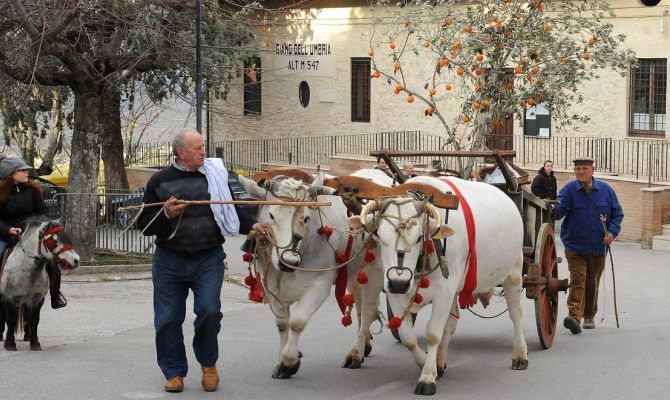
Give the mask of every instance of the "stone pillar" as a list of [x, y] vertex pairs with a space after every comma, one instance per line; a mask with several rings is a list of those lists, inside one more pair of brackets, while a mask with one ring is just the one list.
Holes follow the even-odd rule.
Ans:
[[661, 225], [663, 221], [663, 217], [662, 213], [663, 207], [664, 192], [670, 188], [665, 187], [654, 187], [650, 188], [641, 188], [642, 194], [642, 203], [640, 206], [643, 211], [641, 217], [641, 234], [642, 238], [641, 245], [642, 248], [651, 248], [652, 242], [652, 236], [658, 235], [662, 233]]

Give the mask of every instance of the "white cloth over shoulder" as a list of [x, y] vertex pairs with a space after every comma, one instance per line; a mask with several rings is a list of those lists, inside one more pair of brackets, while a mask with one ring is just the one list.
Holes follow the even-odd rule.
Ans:
[[[205, 174], [208, 182], [208, 186], [212, 201], [233, 200], [228, 184], [228, 172], [223, 164], [222, 160], [218, 158], [206, 158], [203, 166], [198, 169], [201, 173]], [[211, 208], [214, 215], [215, 220], [223, 235], [228, 235], [237, 236], [239, 233], [240, 223], [235, 208], [233, 204], [211, 204]]]

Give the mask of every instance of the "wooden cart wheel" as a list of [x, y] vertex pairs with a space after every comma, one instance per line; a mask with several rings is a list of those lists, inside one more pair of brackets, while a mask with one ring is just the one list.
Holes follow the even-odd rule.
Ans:
[[[388, 300], [388, 295], [386, 299], [387, 311], [387, 317], [389, 321], [394, 317], [394, 315]], [[398, 341], [400, 341], [401, 340], [398, 333], [397, 329], [391, 329], [392, 336]], [[414, 325], [417, 315], [416, 313], [412, 313], [412, 325]]]
[[557, 288], [558, 276], [558, 259], [556, 253], [555, 238], [552, 226], [548, 223], [544, 223], [540, 228], [536, 244], [534, 261], [540, 268], [540, 276], [547, 282], [538, 288], [535, 303], [536, 324], [541, 345], [547, 350], [552, 346], [556, 330], [558, 310], [558, 292]]

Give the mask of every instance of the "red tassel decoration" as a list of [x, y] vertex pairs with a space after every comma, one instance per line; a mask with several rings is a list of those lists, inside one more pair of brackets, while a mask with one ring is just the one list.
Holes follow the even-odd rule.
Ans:
[[256, 286], [250, 291], [249, 296], [249, 300], [254, 301], [252, 302], [262, 303], [263, 299], [263, 296], [261, 290], [258, 286]]
[[374, 254], [370, 252], [366, 252], [364, 257], [364, 261], [367, 263], [370, 263], [374, 261], [375, 260], [375, 256]]
[[428, 288], [430, 285], [430, 281], [427, 277], [423, 277], [420, 282], [419, 287], [422, 288]]
[[256, 278], [254, 278], [251, 274], [247, 276], [246, 276], [244, 280], [245, 285], [249, 286], [250, 287], [256, 286], [257, 282]]
[[427, 255], [431, 255], [435, 250], [434, 244], [432, 240], [428, 240], [424, 241], [424, 253]]
[[353, 294], [349, 293], [347, 294], [346, 294], [342, 297], [342, 301], [345, 306], [349, 306], [350, 307], [354, 305], [354, 298]]
[[367, 284], [368, 282], [368, 278], [367, 274], [363, 271], [360, 271], [358, 274], [357, 280], [359, 284]]
[[352, 323], [352, 318], [350, 314], [347, 314], [343, 316], [341, 322], [343, 326], [347, 327], [351, 325]]
[[243, 261], [249, 263], [247, 262], [251, 262], [253, 258], [252, 254], [248, 252], [244, 252], [242, 257]]
[[417, 293], [414, 298], [414, 302], [417, 304], [422, 304], [423, 302], [423, 296], [419, 293]]
[[323, 232], [326, 236], [326, 237], [330, 238], [333, 233], [333, 229], [330, 227], [326, 225], [322, 226]]
[[347, 261], [347, 258], [345, 254], [340, 252], [335, 252], [335, 259], [338, 264], [342, 264]]
[[387, 326], [388, 326], [389, 329], [398, 329], [402, 324], [402, 319], [401, 319], [398, 317], [393, 317], [389, 322]]

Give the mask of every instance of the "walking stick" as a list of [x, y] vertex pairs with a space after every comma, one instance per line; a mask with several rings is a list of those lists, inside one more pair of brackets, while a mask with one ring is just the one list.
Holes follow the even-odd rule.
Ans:
[[[615, 273], [612, 254], [611, 247], [608, 243], [606, 246], [606, 251], [609, 255], [611, 265], [612, 273], [613, 295], [614, 309], [615, 313], [615, 317], [617, 328], [620, 328], [618, 315], [618, 311], [616, 293], [616, 288]], [[606, 220], [606, 215], [601, 213], [600, 217], [601, 223], [604, 229], [605, 235], [607, 235]]]

